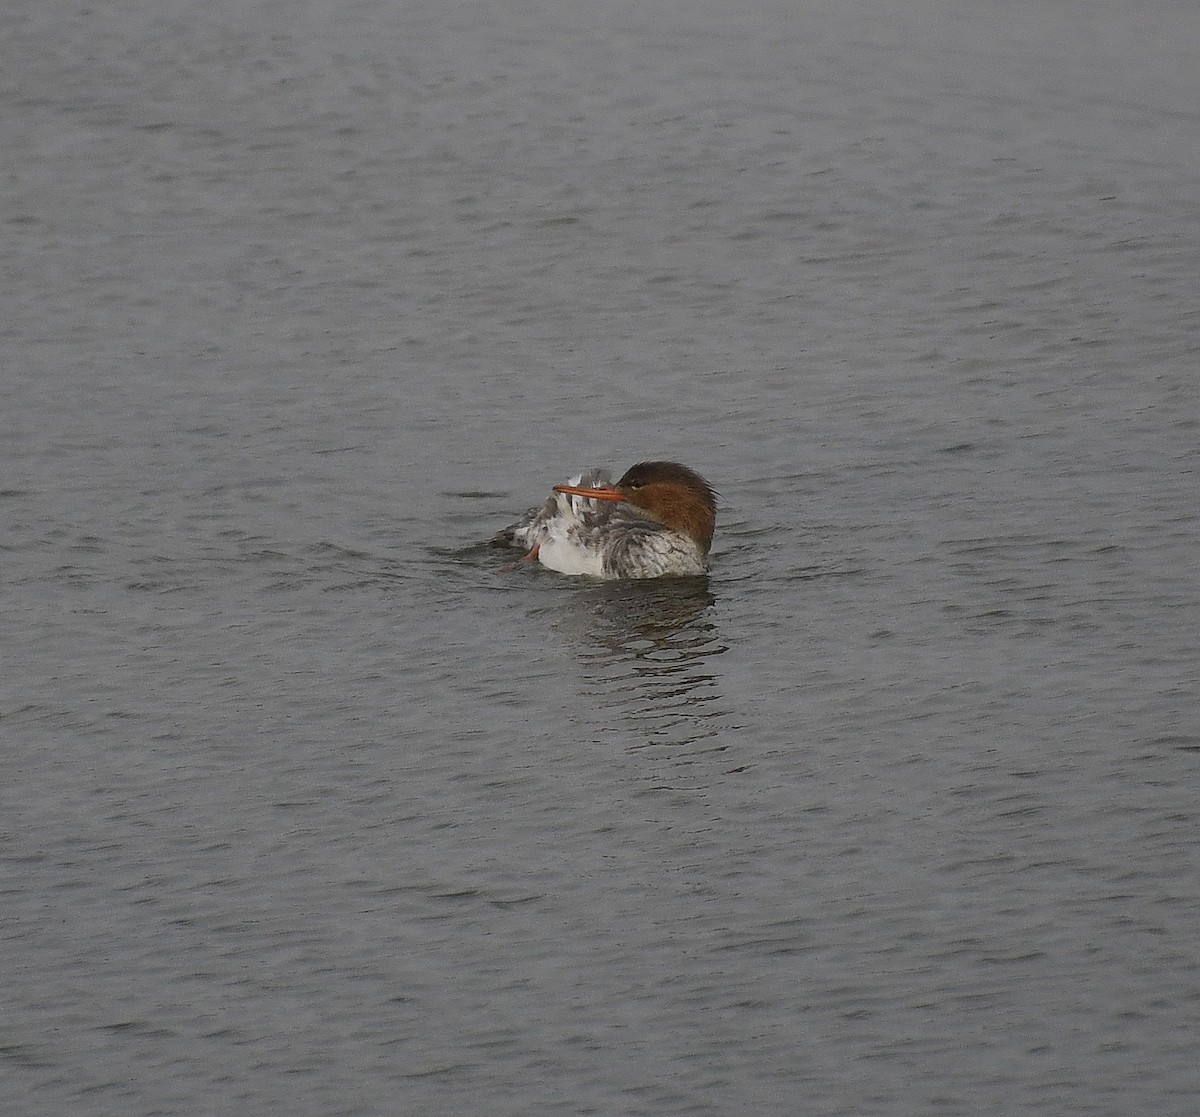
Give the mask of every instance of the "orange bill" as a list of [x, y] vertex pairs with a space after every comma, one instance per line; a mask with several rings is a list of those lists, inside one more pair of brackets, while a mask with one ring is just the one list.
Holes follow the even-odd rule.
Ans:
[[564, 494], [605, 501], [623, 501], [627, 499], [624, 493], [611, 486], [599, 488], [579, 487], [561, 484], [553, 486], [554, 491]]

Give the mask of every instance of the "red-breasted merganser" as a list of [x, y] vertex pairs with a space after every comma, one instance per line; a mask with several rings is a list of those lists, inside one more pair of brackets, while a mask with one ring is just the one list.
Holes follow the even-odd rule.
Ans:
[[699, 575], [708, 571], [708, 557], [715, 525], [716, 495], [709, 483], [696, 472], [675, 462], [653, 461], [635, 464], [614, 485], [607, 470], [593, 470], [553, 487], [556, 494], [495, 536], [493, 544], [523, 548], [528, 558], [558, 572], [610, 579], [641, 579], [672, 575]]

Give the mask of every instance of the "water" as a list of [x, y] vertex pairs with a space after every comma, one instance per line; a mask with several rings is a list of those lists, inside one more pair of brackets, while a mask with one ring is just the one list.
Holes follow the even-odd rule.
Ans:
[[[4, 224], [0, 471], [5, 619], [0, 684], [4, 1084], [13, 1114], [392, 1114], [1192, 1114], [1199, 1085], [1200, 929], [1196, 792], [1200, 743], [1197, 466], [1199, 11], [1192, 3], [802, 4], [662, 3], [126, 3], [9, 5], [0, 20]], [[515, 563], [480, 543], [574, 470], [676, 456], [711, 477], [723, 496], [710, 579], [598, 586]]]

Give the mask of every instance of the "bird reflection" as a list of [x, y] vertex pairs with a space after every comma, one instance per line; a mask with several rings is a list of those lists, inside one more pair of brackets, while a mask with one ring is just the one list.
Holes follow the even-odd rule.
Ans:
[[[707, 579], [694, 577], [662, 580], [636, 580], [597, 584], [587, 590], [583, 596], [596, 623], [591, 628], [591, 636], [615, 653], [625, 651], [637, 655], [647, 651], [650, 646], [660, 651], [694, 645], [697, 620], [716, 602]], [[702, 628], [713, 629], [711, 623]]]
[[665, 763], [654, 765], [653, 782], [657, 787], [693, 786], [697, 773], [685, 779], [679, 768], [696, 764], [699, 754], [724, 751], [729, 745], [721, 736], [727, 712], [712, 660], [727, 650], [711, 612], [716, 600], [705, 577], [605, 583], [587, 587], [575, 596], [567, 626], [577, 636], [582, 692], [603, 699], [600, 708], [623, 729], [633, 731], [638, 741], [632, 748], [654, 750]]

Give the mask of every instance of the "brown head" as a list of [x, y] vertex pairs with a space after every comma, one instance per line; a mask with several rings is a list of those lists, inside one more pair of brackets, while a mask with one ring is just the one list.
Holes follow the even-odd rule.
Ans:
[[704, 555], [709, 551], [715, 526], [716, 493], [705, 479], [694, 471], [678, 463], [666, 461], [652, 461], [635, 464], [613, 486], [600, 488], [581, 488], [563, 485], [554, 485], [555, 491], [600, 500], [625, 501], [644, 511], [648, 516], [673, 530], [685, 533], [695, 540]]

